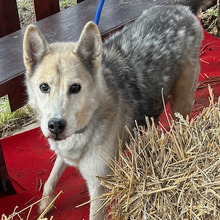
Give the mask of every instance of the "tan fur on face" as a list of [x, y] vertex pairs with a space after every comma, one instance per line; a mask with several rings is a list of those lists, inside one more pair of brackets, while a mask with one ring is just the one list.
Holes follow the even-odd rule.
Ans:
[[[94, 108], [92, 103], [93, 98], [92, 97], [94, 91], [93, 80], [90, 74], [81, 63], [78, 57], [72, 52], [75, 46], [74, 44], [55, 44], [50, 47], [50, 53], [43, 58], [40, 65], [36, 68], [34, 75], [30, 79], [30, 83], [36, 89], [30, 95], [38, 98], [37, 102], [40, 109], [44, 111], [42, 118], [42, 130], [48, 137], [47, 126], [48, 120], [51, 118], [63, 118], [72, 125], [68, 125], [64, 135], [68, 136], [72, 134], [72, 132], [82, 129], [89, 121]], [[69, 94], [69, 87], [76, 83], [80, 84], [82, 88], [79, 94]], [[50, 94], [45, 94], [40, 91], [39, 86], [44, 83], [49, 85], [51, 89]]]

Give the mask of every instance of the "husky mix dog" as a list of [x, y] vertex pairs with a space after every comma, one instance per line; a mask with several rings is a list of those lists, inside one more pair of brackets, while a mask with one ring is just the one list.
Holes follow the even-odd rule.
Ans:
[[[87, 23], [83, 29], [78, 42], [48, 44], [39, 29], [33, 25], [28, 26], [25, 33], [23, 46], [24, 62], [26, 69], [26, 82], [30, 106], [36, 110], [42, 131], [49, 142], [50, 148], [56, 152], [57, 158], [51, 173], [44, 186], [43, 196], [50, 196], [40, 203], [39, 212], [43, 211], [55, 196], [55, 187], [59, 178], [68, 165], [77, 167], [86, 181], [91, 200], [103, 194], [104, 190], [96, 176], [106, 176], [110, 171], [103, 158], [105, 152], [114, 157], [118, 152], [118, 136], [122, 135], [125, 126], [132, 130], [136, 120], [139, 125], [145, 125], [145, 116], [152, 117], [157, 120], [163, 110], [163, 97], [165, 102], [170, 101], [172, 113], [179, 112], [185, 117], [190, 114], [193, 103], [197, 80], [200, 69], [199, 60], [200, 47], [203, 37], [203, 30], [195, 14], [202, 4], [207, 4], [208, 0], [174, 0], [173, 4], [153, 7], [145, 11], [135, 22], [112, 36], [102, 44], [101, 36], [98, 27], [92, 22]], [[91, 202], [90, 209], [90, 220], [103, 220], [106, 213], [102, 210], [95, 214], [102, 201], [96, 200]], [[128, 135], [124, 135], [124, 141], [127, 141]]]

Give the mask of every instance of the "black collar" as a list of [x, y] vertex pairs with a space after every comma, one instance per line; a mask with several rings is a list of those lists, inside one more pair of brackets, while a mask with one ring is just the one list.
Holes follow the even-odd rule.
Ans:
[[86, 126], [79, 130], [74, 132], [74, 134], [80, 134], [86, 131], [88, 127], [88, 123]]

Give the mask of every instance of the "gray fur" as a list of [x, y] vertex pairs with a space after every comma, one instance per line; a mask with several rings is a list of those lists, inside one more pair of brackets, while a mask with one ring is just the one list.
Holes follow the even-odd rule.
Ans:
[[179, 76], [182, 66], [188, 59], [192, 59], [193, 50], [198, 50], [201, 43], [203, 34], [202, 29], [196, 17], [191, 13], [187, 7], [177, 5], [173, 6], [157, 6], [145, 11], [141, 17], [133, 24], [126, 27], [120, 32], [114, 35], [103, 44], [103, 72], [109, 93], [113, 94], [118, 103], [122, 102], [131, 107], [134, 113], [134, 117], [141, 125], [145, 121], [144, 116], [153, 117], [157, 119], [163, 110], [162, 98], [161, 93], [163, 87], [165, 102], [167, 101], [175, 83]]

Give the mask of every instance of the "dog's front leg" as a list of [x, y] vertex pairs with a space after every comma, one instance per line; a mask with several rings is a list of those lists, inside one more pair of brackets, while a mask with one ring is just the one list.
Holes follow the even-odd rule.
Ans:
[[90, 208], [90, 216], [89, 220], [104, 220], [104, 217], [106, 213], [106, 208], [99, 210], [102, 204], [103, 199], [96, 199], [105, 193], [104, 186], [103, 188], [100, 184], [100, 181], [95, 177], [93, 184], [89, 183], [88, 186], [91, 201]]
[[42, 200], [39, 205], [39, 213], [42, 213], [45, 208], [47, 208], [47, 207], [54, 198], [55, 196], [55, 188], [58, 181], [60, 177], [64, 171], [67, 166], [62, 157], [58, 155], [52, 170], [49, 176], [49, 177], [44, 185], [43, 193], [42, 197], [44, 197], [48, 196], [48, 198]]

